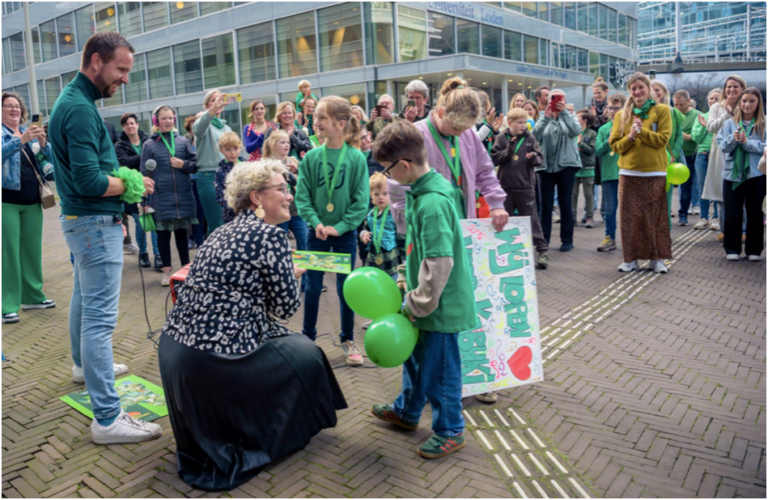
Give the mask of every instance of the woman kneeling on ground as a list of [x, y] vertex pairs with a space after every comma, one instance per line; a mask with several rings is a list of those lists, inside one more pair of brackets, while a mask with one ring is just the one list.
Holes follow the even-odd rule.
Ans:
[[237, 217], [209, 237], [198, 251], [185, 282], [178, 293], [177, 302], [164, 327], [159, 349], [159, 364], [177, 447], [178, 469], [182, 479], [189, 485], [207, 490], [232, 489], [255, 476], [270, 463], [305, 447], [314, 435], [337, 424], [336, 410], [347, 408], [346, 402], [323, 351], [306, 336], [294, 334], [279, 321], [289, 319], [299, 309], [300, 297], [297, 278], [304, 272], [294, 265], [287, 233], [276, 226], [291, 219], [289, 209], [292, 198], [284, 177], [285, 169], [280, 161], [267, 159], [258, 162], [242, 163], [227, 176], [225, 198]]

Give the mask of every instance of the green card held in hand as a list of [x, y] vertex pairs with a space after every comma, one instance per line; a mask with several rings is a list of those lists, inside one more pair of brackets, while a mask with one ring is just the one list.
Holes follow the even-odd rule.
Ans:
[[321, 252], [301, 251], [295, 251], [293, 254], [294, 263], [300, 268], [311, 270], [344, 274], [350, 274], [352, 269], [351, 254], [345, 254]]

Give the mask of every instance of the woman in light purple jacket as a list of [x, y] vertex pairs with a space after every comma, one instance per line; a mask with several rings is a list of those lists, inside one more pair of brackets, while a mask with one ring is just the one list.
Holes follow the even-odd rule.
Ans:
[[[427, 118], [414, 124], [424, 136], [429, 165], [451, 182], [455, 189], [454, 202], [460, 219], [477, 218], [478, 193], [484, 197], [490, 208], [494, 227], [497, 231], [501, 231], [508, 221], [509, 215], [503, 207], [506, 195], [497, 178], [490, 157], [475, 133], [473, 127], [480, 113], [480, 100], [470, 86], [458, 77], [454, 77], [444, 83], [436, 106]], [[388, 183], [390, 193], [391, 211], [397, 226], [399, 243], [404, 245], [405, 223], [405, 193], [409, 188], [398, 184], [391, 179]]]

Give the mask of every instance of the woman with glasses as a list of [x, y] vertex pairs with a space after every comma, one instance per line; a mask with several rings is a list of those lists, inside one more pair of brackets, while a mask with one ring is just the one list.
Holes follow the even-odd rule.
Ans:
[[348, 407], [323, 351], [309, 337], [291, 332], [283, 324], [298, 311], [301, 301], [297, 278], [305, 272], [294, 265], [287, 233], [276, 226], [291, 219], [289, 208], [292, 198], [284, 177], [286, 169], [280, 160], [264, 159], [258, 162], [241, 163], [229, 174], [225, 192], [227, 203], [237, 214], [234, 220], [209, 237], [199, 250], [164, 328], [159, 347], [159, 365], [177, 447], [178, 470], [182, 479], [191, 486], [208, 490], [230, 490], [255, 476], [270, 463], [305, 447], [318, 432], [337, 424], [336, 411]]
[[[276, 110], [277, 129], [285, 131], [289, 135], [291, 147], [289, 155], [302, 159], [306, 153], [312, 149], [312, 144], [305, 132], [296, 126], [295, 122], [296, 116], [294, 105], [288, 101], [279, 103]], [[266, 131], [265, 140], [269, 138], [274, 129], [270, 129]]]
[[43, 212], [41, 205], [39, 181], [45, 175], [37, 162], [36, 153], [41, 152], [50, 158], [51, 152], [43, 128], [34, 124], [28, 128], [21, 126], [27, 119], [27, 110], [21, 97], [17, 93], [2, 92], [2, 323], [15, 323], [19, 321], [18, 310], [55, 308], [55, 302], [48, 299], [42, 290], [43, 284], [42, 250]]

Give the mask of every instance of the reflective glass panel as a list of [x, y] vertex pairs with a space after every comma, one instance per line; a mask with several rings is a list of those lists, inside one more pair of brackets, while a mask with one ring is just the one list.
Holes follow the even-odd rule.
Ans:
[[212, 88], [228, 86], [236, 84], [236, 78], [234, 62], [234, 50], [232, 33], [226, 33], [218, 36], [202, 40], [202, 52], [204, 79], [205, 88]]
[[482, 54], [485, 56], [501, 58], [502, 54], [502, 29], [484, 25], [482, 27]]
[[364, 7], [367, 59], [367, 64], [386, 64], [394, 62], [394, 17], [393, 4], [390, 2], [365, 2]]
[[64, 57], [76, 53], [77, 51], [75, 36], [75, 20], [74, 13], [70, 13], [60, 17], [56, 21], [58, 33], [58, 44], [60, 57]]
[[142, 29], [141, 24], [141, 6], [139, 2], [118, 2], [118, 10], [120, 29], [120, 33], [127, 38], [141, 33]]
[[171, 61], [170, 48], [165, 48], [147, 53], [147, 62], [150, 99], [156, 99], [166, 97], [173, 95], [173, 86], [171, 78]]
[[242, 84], [253, 83], [276, 79], [275, 54], [272, 23], [268, 22], [237, 30], [239, 59], [240, 80]]
[[293, 76], [302, 76], [318, 72], [314, 12], [310, 12], [276, 20], [279, 66], [280, 77], [285, 78]]
[[144, 31], [149, 32], [164, 27], [168, 25], [168, 9], [170, 4], [166, 2], [143, 2]]
[[516, 32], [506, 31], [504, 33], [504, 55], [505, 59], [516, 61], [522, 61], [522, 49], [521, 34]]
[[171, 16], [171, 24], [175, 24], [181, 22], [196, 18], [198, 15], [198, 7], [196, 2], [186, 2], [180, 1], [175, 3], [171, 2], [169, 5]]
[[436, 56], [449, 55], [455, 53], [454, 18], [451, 16], [446, 16], [429, 11], [428, 17], [429, 47], [429, 56]]
[[318, 28], [320, 40], [320, 61], [321, 71], [332, 71], [363, 66], [363, 45], [362, 22], [359, 3], [347, 3], [318, 10]]
[[100, 2], [95, 4], [95, 19], [97, 32], [110, 31], [117, 31], [117, 20], [115, 7], [115, 3], [111, 2]]
[[186, 43], [173, 46], [173, 56], [177, 95], [202, 91], [204, 87], [203, 83], [202, 64], [200, 48], [200, 43], [197, 39]]
[[148, 100], [147, 83], [145, 61], [145, 54], [134, 55], [134, 61], [132, 69], [129, 75], [129, 83], [125, 85], [125, 99], [126, 103], [130, 103]]
[[78, 51], [82, 51], [87, 39], [95, 33], [95, 28], [93, 18], [92, 4], [75, 11], [77, 34], [77, 39]]
[[402, 4], [398, 4], [399, 53], [401, 62], [423, 59], [427, 57], [427, 29], [426, 12], [421, 10], [415, 9]]
[[42, 24], [39, 26], [40, 31], [42, 52], [43, 62], [47, 62], [58, 58], [56, 28], [55, 20], [50, 21]]
[[465, 53], [480, 54], [480, 42], [479, 37], [480, 27], [478, 23], [458, 18], [456, 19], [458, 36], [457, 38], [458, 46], [457, 53]]

